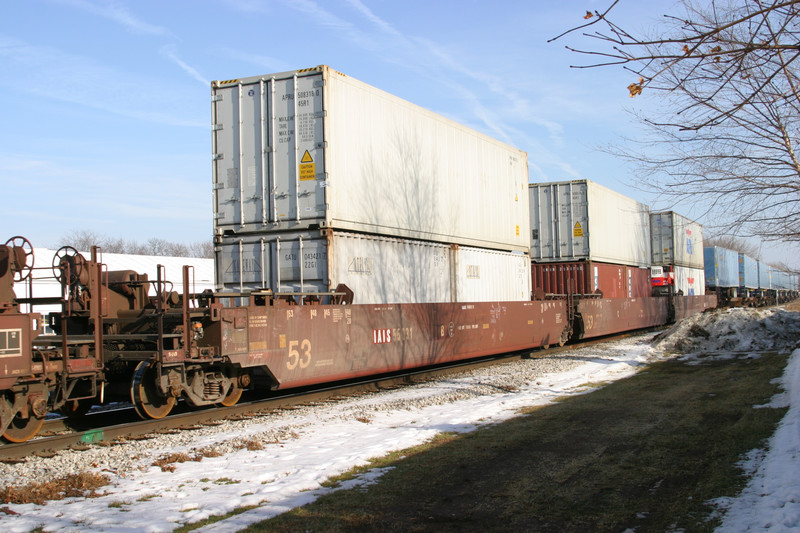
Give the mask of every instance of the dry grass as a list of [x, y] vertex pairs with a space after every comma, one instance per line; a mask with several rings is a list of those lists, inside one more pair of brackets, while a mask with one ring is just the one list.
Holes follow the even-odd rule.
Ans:
[[161, 457], [155, 460], [151, 465], [160, 467], [164, 471], [174, 472], [176, 469], [175, 463], [181, 463], [191, 461], [201, 461], [203, 456], [201, 455], [191, 455], [181, 452], [173, 453]]
[[[81, 473], [66, 476], [51, 481], [40, 483], [32, 483], [27, 485], [0, 489], [0, 499], [3, 503], [22, 504], [31, 503], [42, 504], [50, 500], [59, 500], [71, 497], [98, 497], [97, 489], [110, 484], [109, 476], [92, 473]], [[10, 514], [7, 509], [6, 513]]]

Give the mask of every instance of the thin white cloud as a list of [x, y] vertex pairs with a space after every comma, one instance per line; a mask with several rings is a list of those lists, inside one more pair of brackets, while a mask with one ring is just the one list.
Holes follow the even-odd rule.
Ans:
[[[517, 121], [521, 119], [545, 128], [552, 140], [558, 144], [562, 141], [563, 128], [561, 124], [543, 118], [532, 112], [533, 106], [525, 96], [510, 91], [507, 83], [500, 83], [504, 78], [496, 73], [487, 73], [468, 67], [459, 61], [441, 45], [429, 39], [418, 37], [407, 37], [388, 22], [377, 15], [360, 0], [346, 0], [356, 11], [364, 17], [385, 36], [392, 38], [395, 44], [406, 50], [409, 60], [406, 66], [427, 76], [433, 76], [438, 81], [456, 90], [469, 105], [473, 114], [479, 117], [489, 132], [505, 141], [513, 144], [512, 139], [519, 137], [520, 131], [509, 124], [508, 117]], [[498, 111], [483, 103], [482, 99], [462, 80], [471, 80], [488, 89], [491, 93], [501, 96], [504, 102], [513, 104], [511, 111], [507, 104]], [[392, 50], [395, 55], [398, 46], [392, 46]], [[427, 64], [422, 64], [422, 58], [428, 58]]]
[[[187, 109], [186, 117], [190, 116], [186, 101], [164, 87], [164, 81], [125, 72], [113, 66], [102, 65], [87, 57], [67, 53], [51, 47], [35, 45], [0, 34], [0, 69], [4, 74], [0, 79], [0, 86], [10, 91], [27, 92], [42, 97], [146, 121], [176, 126], [207, 127], [207, 123], [182, 117], [177, 113], [182, 109]], [[21, 79], [27, 80], [25, 84], [14, 83]]]
[[109, 0], [94, 2], [87, 0], [50, 0], [57, 3], [75, 8], [108, 19], [121, 25], [133, 34], [166, 36], [173, 38], [175, 37], [170, 30], [162, 26], [151, 24], [144, 21], [132, 14], [122, 2], [113, 0]]
[[216, 52], [228, 58], [247, 63], [253, 64], [263, 68], [265, 73], [280, 72], [296, 69], [298, 65], [288, 65], [285, 61], [269, 56], [244, 52], [228, 47], [223, 47], [217, 48]]
[[222, 0], [223, 3], [226, 4], [232, 8], [247, 13], [268, 13], [271, 11], [268, 7], [268, 3], [262, 0]]
[[174, 46], [168, 45], [161, 49], [161, 53], [167, 57], [179, 66], [183, 70], [196, 80], [206, 87], [210, 85], [210, 80], [208, 80], [204, 77], [195, 69], [186, 63], [177, 56]]

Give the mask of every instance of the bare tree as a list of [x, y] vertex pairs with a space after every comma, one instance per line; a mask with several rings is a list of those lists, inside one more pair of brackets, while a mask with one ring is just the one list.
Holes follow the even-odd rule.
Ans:
[[126, 240], [122, 238], [113, 238], [101, 235], [91, 230], [77, 230], [66, 235], [59, 240], [58, 246], [71, 246], [81, 251], [89, 251], [93, 245], [101, 247], [105, 253], [112, 253], [140, 255], [184, 257], [205, 258], [213, 258], [213, 243], [209, 240], [208, 242], [202, 241], [188, 244], [174, 243], [158, 238], [151, 238], [144, 244], [131, 240]]
[[752, 242], [741, 239], [734, 236], [726, 235], [722, 235], [718, 236], [704, 237], [704, 246], [707, 247], [715, 246], [735, 251], [746, 255], [755, 259], [760, 259], [761, 254], [757, 245]]
[[682, 0], [684, 14], [665, 16], [656, 36], [636, 35], [612, 22], [611, 12], [620, 0], [615, 0], [605, 12], [586, 12], [585, 23], [554, 38], [591, 27], [600, 29], [583, 35], [598, 46], [593, 49], [568, 48], [593, 60], [576, 68], [622, 65], [635, 78], [627, 89], [632, 97], [650, 91], [659, 93], [659, 112], [638, 116], [645, 126], [645, 134], [609, 151], [639, 163], [641, 185], [674, 204], [688, 201], [708, 209], [716, 232], [724, 230], [767, 240], [800, 241], [800, 162], [796, 153], [800, 132], [800, 80], [798, 74], [800, 51], [800, 0], [727, 0], [706, 2]]

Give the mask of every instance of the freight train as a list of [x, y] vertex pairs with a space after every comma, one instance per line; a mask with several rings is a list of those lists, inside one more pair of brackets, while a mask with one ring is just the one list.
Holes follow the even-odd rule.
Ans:
[[[0, 247], [0, 427], [5, 441], [22, 442], [36, 435], [49, 411], [80, 417], [94, 404], [123, 400], [131, 402], [142, 419], [166, 417], [180, 398], [192, 406], [234, 405], [245, 389], [259, 383], [272, 390], [305, 386], [440, 364], [482, 356], [559, 345], [572, 338], [585, 338], [664, 324], [673, 316], [679, 318], [713, 305], [713, 301], [704, 297], [663, 298], [631, 298], [569, 297], [522, 301], [395, 304], [352, 304], [355, 294], [343, 284], [330, 294], [327, 304], [303, 294], [262, 291], [193, 294], [191, 267], [184, 267], [182, 287], [176, 291], [160, 272], [154, 280], [130, 270], [106, 271], [96, 248], [88, 259], [69, 246], [56, 251], [50, 273], [62, 288], [62, 298], [16, 297], [13, 285], [30, 283], [33, 277], [43, 275], [33, 268], [33, 248], [25, 238], [15, 236]], [[37, 306], [52, 305], [57, 299], [62, 310], [45, 316], [35, 311]], [[46, 324], [54, 333], [42, 333]]]
[[[0, 436], [11, 443], [35, 437], [50, 411], [81, 417], [93, 404], [129, 400], [142, 418], [162, 418], [181, 400], [193, 406], [234, 405], [248, 387], [272, 390], [321, 384], [504, 353], [561, 345], [568, 341], [663, 325], [716, 305], [716, 295], [668, 292], [657, 297], [650, 294], [649, 212], [584, 180], [550, 188], [533, 202], [535, 185], [528, 186], [527, 154], [322, 65], [315, 68], [212, 83], [212, 157], [216, 291], [195, 289], [193, 268], [185, 265], [178, 276], [162, 267], [150, 276], [132, 269], [108, 269], [98, 247], [85, 254], [67, 245], [56, 251], [48, 268], [34, 267], [34, 248], [24, 236], [11, 237], [0, 249]], [[59, 287], [58, 296], [39, 296], [33, 288], [45, 277]], [[619, 227], [603, 226], [607, 220], [628, 221]], [[605, 198], [596, 203], [591, 190]]]

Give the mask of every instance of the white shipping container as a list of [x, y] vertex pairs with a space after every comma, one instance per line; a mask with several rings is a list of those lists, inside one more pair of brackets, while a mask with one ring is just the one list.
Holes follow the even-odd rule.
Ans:
[[704, 268], [703, 249], [703, 238], [702, 225], [672, 211], [650, 213], [650, 230], [653, 265], [673, 265], [700, 269]]
[[503, 301], [515, 301], [530, 300], [531, 294], [530, 255], [520, 253], [513, 253], [466, 247], [454, 247], [451, 257], [455, 268], [455, 284], [456, 296], [455, 301], [462, 302]]
[[650, 228], [649, 209], [646, 205], [588, 180], [533, 184], [529, 185], [531, 217], [531, 258], [537, 262], [554, 262], [587, 260], [642, 267], [650, 267]]
[[686, 296], [701, 295], [705, 295], [705, 272], [703, 268], [695, 268], [679, 266], [675, 266], [674, 270], [675, 276], [675, 289], [676, 293], [681, 293]]
[[314, 68], [212, 83], [213, 161], [215, 235], [225, 235], [325, 228], [506, 250], [528, 251], [529, 213], [526, 192], [528, 173], [526, 153], [325, 66]]
[[354, 303], [418, 303], [464, 301], [518, 301], [530, 299], [530, 257], [526, 254], [473, 248], [355, 233], [323, 230], [226, 237], [217, 238], [215, 249], [217, 276], [217, 289], [224, 292], [243, 292], [268, 289], [282, 293], [327, 293], [335, 290], [340, 283], [346, 284], [354, 293]]

